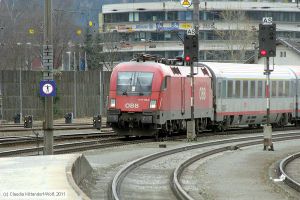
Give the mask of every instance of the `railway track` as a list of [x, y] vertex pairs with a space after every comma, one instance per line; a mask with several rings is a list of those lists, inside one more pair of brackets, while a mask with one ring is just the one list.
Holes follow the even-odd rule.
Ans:
[[288, 185], [293, 188], [297, 191], [300, 192], [300, 177], [299, 170], [300, 156], [300, 152], [295, 154], [294, 154], [287, 157], [280, 162], [279, 169], [280, 174], [283, 181]]
[[[54, 152], [54, 154], [58, 154], [69, 153], [78, 152], [87, 150], [105, 148], [118, 146], [132, 144], [141, 143], [146, 142], [153, 141], [153, 139], [149, 139], [141, 138], [133, 140], [126, 140], [122, 137], [118, 137], [117, 135], [113, 134], [98, 135], [99, 136], [93, 135], [89, 135], [90, 137], [88, 138], [95, 137], [99, 137], [96, 139], [91, 139], [86, 141], [85, 137], [85, 141], [66, 142], [59, 144], [57, 144], [53, 146]], [[42, 154], [43, 148], [43, 146], [36, 146], [38, 147], [21, 148], [4, 151], [0, 151], [0, 157], [14, 156], [18, 156], [22, 155], [23, 156], [34, 155], [38, 155]]]
[[[31, 130], [37, 131], [42, 129], [42, 126], [40, 125], [35, 125], [31, 128], [24, 128], [24, 126], [23, 125], [13, 124], [7, 124], [3, 125], [4, 124], [0, 125], [0, 132], [16, 132], [29, 131], [33, 131]], [[53, 130], [76, 130], [89, 129], [93, 129], [93, 124], [91, 123], [82, 123], [70, 124], [66, 124], [60, 123], [62, 124], [54, 124]], [[106, 128], [106, 124], [102, 124], [102, 128]]]
[[[54, 136], [54, 141], [71, 140], [79, 139], [83, 138], [84, 139], [91, 138], [95, 138], [115, 136], [115, 134], [112, 130], [108, 129], [102, 129], [101, 132], [97, 131], [93, 132], [75, 134], [73, 133], [62, 134], [60, 135]], [[43, 135], [31, 135], [27, 136], [14, 136], [4, 137], [0, 137], [0, 147], [10, 146], [14, 146], [22, 144], [27, 144], [41, 142], [43, 139]]]
[[[229, 139], [218, 141], [204, 143], [182, 147], [169, 150], [147, 156], [136, 160], [129, 163], [119, 171], [117, 173], [114, 177], [110, 185], [109, 191], [109, 197], [114, 200], [129, 199], [139, 199], [141, 194], [152, 194], [153, 200], [157, 195], [157, 197], [169, 199], [198, 199], [195, 191], [190, 190], [186, 188], [186, 185], [183, 185], [181, 181], [181, 176], [182, 172], [188, 169], [191, 164], [198, 161], [203, 158], [214, 155], [218, 153], [235, 149], [242, 147], [260, 144], [262, 143], [263, 136], [249, 136], [251, 137], [246, 137], [234, 139]], [[162, 165], [157, 161], [160, 159], [165, 159], [173, 161], [174, 168], [169, 173], [167, 169], [163, 170], [166, 174], [149, 174], [150, 172], [157, 173], [158, 169], [151, 170], [149, 166], [153, 166]], [[293, 132], [293, 133], [273, 135], [273, 141], [280, 141], [296, 139], [300, 139], [300, 132]], [[178, 165], [175, 158], [178, 153], [182, 154], [183, 153], [188, 154], [185, 156], [180, 156], [185, 158], [189, 155], [190, 158]], [[141, 185], [140, 190], [131, 188], [127, 185], [134, 183], [148, 183], [148, 185]], [[168, 182], [171, 187], [166, 187], [162, 186], [164, 182]], [[219, 146], [211, 150], [202, 150], [208, 147], [213, 148], [211, 147]], [[150, 183], [162, 184], [158, 187], [150, 184]], [[145, 191], [145, 188], [151, 189], [154, 191]], [[160, 193], [154, 189], [159, 190], [166, 190]], [[149, 178], [146, 180], [140, 180], [143, 178]], [[200, 148], [203, 152], [199, 153]], [[142, 175], [141, 172], [147, 173]], [[168, 159], [168, 156], [173, 157]]]

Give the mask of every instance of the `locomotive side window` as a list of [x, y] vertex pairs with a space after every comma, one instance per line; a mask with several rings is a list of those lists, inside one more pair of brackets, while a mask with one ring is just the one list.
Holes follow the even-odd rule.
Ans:
[[244, 80], [243, 83], [243, 98], [248, 98], [248, 81]]
[[165, 76], [163, 82], [162, 83], [161, 90], [165, 90], [167, 87], [167, 82], [170, 77], [171, 76]]
[[228, 98], [232, 98], [233, 96], [233, 81], [232, 80], [228, 80], [227, 85], [227, 96]]
[[263, 81], [258, 81], [258, 85], [257, 94], [258, 97], [262, 97], [263, 95], [262, 96], [263, 92]]
[[255, 85], [255, 81], [250, 81], [250, 97], [253, 98], [255, 97], [255, 87], [256, 89]]
[[241, 81], [237, 80], [236, 82], [235, 80], [235, 96], [236, 98], [240, 98], [240, 93], [241, 85]]

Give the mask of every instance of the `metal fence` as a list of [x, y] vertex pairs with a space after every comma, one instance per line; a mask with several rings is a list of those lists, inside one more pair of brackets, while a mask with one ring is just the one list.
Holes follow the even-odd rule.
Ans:
[[[55, 73], [54, 77], [57, 87], [57, 94], [54, 98], [54, 118], [63, 118], [66, 112], [73, 112], [76, 117], [91, 117], [100, 113], [100, 70], [94, 70], [92, 71], [64, 71]], [[35, 120], [42, 120], [44, 117], [44, 99], [39, 94], [39, 83], [42, 79], [42, 72], [38, 71], [20, 71], [4, 70], [0, 72], [0, 119], [8, 120], [12, 120], [17, 113], [22, 113], [23, 116], [28, 115], [32, 115]], [[107, 113], [105, 108], [109, 89], [109, 81], [111, 72], [104, 71], [103, 74], [103, 90], [103, 108], [102, 110], [104, 115]]]

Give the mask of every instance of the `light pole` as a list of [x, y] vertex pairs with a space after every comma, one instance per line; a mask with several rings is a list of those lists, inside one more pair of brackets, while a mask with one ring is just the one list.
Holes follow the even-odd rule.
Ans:
[[[19, 67], [19, 99], [20, 105], [19, 109], [20, 115], [20, 124], [22, 121], [22, 109], [23, 105], [21, 104], [23, 104], [22, 99], [22, 63], [23, 62], [19, 61], [20, 66]], [[22, 44], [23, 43], [19, 43], [18, 41], [17, 45], [19, 48], [19, 53], [21, 52], [20, 49], [20, 48]]]
[[141, 41], [144, 42], [144, 53], [146, 53], [146, 41], [147, 43], [146, 39], [142, 38]]
[[[45, 121], [43, 126], [44, 132], [44, 155], [53, 155], [53, 98], [52, 96], [48, 96], [46, 97], [45, 98]], [[50, 52], [49, 50], [51, 48], [53, 52], [52, 37], [52, 0], [45, 0], [44, 3], [44, 40], [43, 51], [45, 51], [45, 53]], [[53, 63], [51, 66], [51, 64], [46, 67], [45, 62], [43, 66], [44, 68], [44, 73], [43, 78], [47, 80], [53, 80]], [[53, 56], [52, 54], [52, 59], [50, 60], [53, 60]], [[49, 70], [48, 72], [45, 70]]]
[[76, 89], [77, 84], [76, 81], [76, 53], [74, 50], [74, 61], [73, 65], [74, 71], [74, 87], [73, 85], [74, 89], [74, 106], [73, 104], [74, 108], [72, 109], [74, 109], [73, 118], [76, 118], [77, 102], [76, 99], [77, 94]]
[[70, 71], [71, 59], [71, 51], [67, 51], [69, 52], [65, 52], [67, 53], [69, 57], [68, 58], [68, 70], [66, 71]]
[[3, 120], [3, 107], [2, 92], [2, 87], [0, 83], [0, 125], [1, 123], [2, 118]]
[[[26, 53], [26, 60], [27, 70], [31, 70], [31, 57], [29, 53]], [[30, 51], [28, 52], [31, 52], [32, 47], [32, 43], [31, 42], [27, 42], [26, 44], [28, 48]], [[29, 51], [24, 51], [27, 52]]]

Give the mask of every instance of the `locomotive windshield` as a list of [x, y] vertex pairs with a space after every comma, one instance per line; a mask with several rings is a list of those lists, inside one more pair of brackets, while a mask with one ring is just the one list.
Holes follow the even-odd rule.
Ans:
[[147, 72], [118, 72], [117, 85], [117, 94], [120, 95], [141, 96], [146, 95], [150, 95], [151, 93], [152, 85], [153, 73]]

